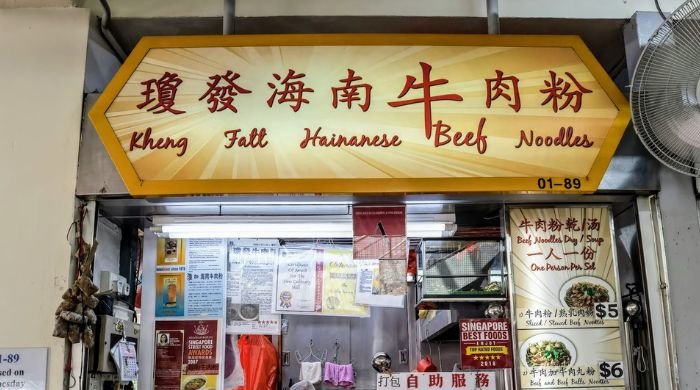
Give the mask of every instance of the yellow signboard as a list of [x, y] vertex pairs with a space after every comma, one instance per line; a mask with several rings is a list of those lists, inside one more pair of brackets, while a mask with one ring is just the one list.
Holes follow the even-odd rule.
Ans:
[[263, 36], [149, 37], [142, 39], [89, 113], [90, 117], [132, 195], [259, 193], [386, 193], [509, 191], [595, 192], [629, 120], [629, 107], [624, 97], [579, 38], [569, 36], [364, 35], [279, 35]]

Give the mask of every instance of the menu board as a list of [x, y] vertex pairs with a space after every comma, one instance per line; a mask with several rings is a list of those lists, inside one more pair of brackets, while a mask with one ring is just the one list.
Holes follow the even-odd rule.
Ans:
[[218, 348], [219, 320], [200, 320], [178, 321], [155, 321], [155, 353], [154, 388], [160, 390], [180, 390], [189, 386], [200, 385], [192, 388], [218, 388], [219, 369], [219, 352]]
[[576, 387], [610, 389], [624, 387], [625, 370], [620, 333], [620, 300], [613, 237], [608, 207], [552, 207], [548, 208], [514, 208], [509, 211], [509, 224], [511, 259], [513, 277], [516, 332], [520, 365], [520, 389], [550, 389]]
[[156, 317], [199, 316], [221, 316], [224, 312], [224, 305], [226, 249], [226, 241], [222, 239], [190, 239], [186, 240], [172, 239], [159, 239], [157, 244], [156, 279]]
[[278, 240], [229, 240], [227, 272], [228, 277], [227, 288], [227, 321], [226, 332], [236, 334], [262, 334], [279, 335], [281, 331], [281, 316], [277, 314], [272, 314], [272, 309], [274, 290], [273, 282], [279, 246]]
[[276, 302], [273, 310], [278, 313], [288, 313], [321, 315], [354, 316], [364, 317], [370, 315], [368, 306], [355, 304], [355, 298], [357, 271], [357, 266], [352, 258], [352, 250], [348, 248], [327, 248], [306, 250], [296, 249], [286, 249], [280, 250], [275, 278], [275, 295]]

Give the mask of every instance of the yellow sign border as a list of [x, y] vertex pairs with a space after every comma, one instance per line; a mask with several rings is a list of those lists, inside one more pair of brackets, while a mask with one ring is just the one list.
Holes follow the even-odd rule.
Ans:
[[[391, 45], [424, 46], [493, 46], [516, 47], [567, 47], [573, 49], [595, 78], [619, 111], [608, 134], [587, 176], [581, 179], [581, 188], [577, 189], [546, 192], [563, 192], [591, 193], [596, 191], [630, 120], [630, 109], [627, 100], [581, 39], [577, 36], [521, 35], [455, 35], [433, 34], [296, 34], [292, 35], [248, 35], [145, 37], [141, 39], [89, 112], [89, 116], [128, 190], [132, 196], [219, 194], [266, 194], [289, 193], [341, 194], [420, 193], [501, 192], [545, 192], [544, 190], [532, 190], [537, 179], [532, 177], [381, 179], [238, 179], [216, 180], [142, 180], [129, 160], [106, 116], [107, 110], [150, 49], [162, 48], [237, 46], [335, 46]], [[563, 182], [564, 177], [552, 177], [553, 182]]]

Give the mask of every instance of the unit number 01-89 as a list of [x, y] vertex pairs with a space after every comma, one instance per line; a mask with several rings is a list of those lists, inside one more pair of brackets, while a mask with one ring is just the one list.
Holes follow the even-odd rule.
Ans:
[[581, 180], [578, 178], [566, 178], [562, 181], [561, 179], [545, 178], [538, 178], [537, 182], [538, 188], [542, 190], [549, 189], [565, 189], [569, 190], [574, 189], [581, 189]]

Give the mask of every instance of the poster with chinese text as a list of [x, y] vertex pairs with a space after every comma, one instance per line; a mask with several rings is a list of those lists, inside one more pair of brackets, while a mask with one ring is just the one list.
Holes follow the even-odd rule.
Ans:
[[514, 290], [515, 319], [521, 389], [542, 389], [575, 387], [596, 388], [612, 388], [624, 386], [625, 369], [620, 334], [620, 296], [609, 207], [550, 207], [546, 208], [514, 208], [509, 210], [510, 251]]
[[224, 304], [226, 273], [226, 239], [187, 239], [186, 244], [186, 282], [185, 293], [186, 297], [185, 316], [224, 316]]
[[230, 240], [228, 249], [227, 284], [227, 321], [226, 332], [236, 334], [262, 334], [279, 335], [281, 331], [281, 316], [277, 314], [272, 314], [272, 310], [274, 291], [274, 274], [276, 269], [279, 246], [279, 240], [251, 240], [244, 242], [240, 240]]
[[[156, 266], [156, 308], [155, 313], [156, 317], [201, 316], [209, 316], [220, 317], [224, 315], [224, 300], [226, 277], [226, 241], [222, 239], [196, 239], [176, 240], [161, 238], [158, 242], [158, 246]], [[168, 263], [167, 256], [172, 256], [175, 260]]]

